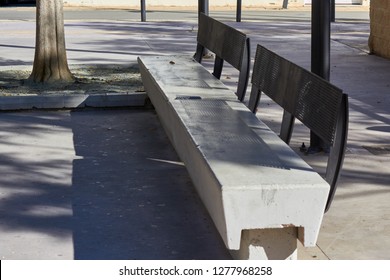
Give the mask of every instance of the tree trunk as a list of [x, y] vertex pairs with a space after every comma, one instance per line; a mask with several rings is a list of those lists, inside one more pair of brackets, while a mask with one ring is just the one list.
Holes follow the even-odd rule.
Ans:
[[75, 80], [69, 69], [67, 61], [64, 32], [63, 9], [63, 4], [62, 0], [37, 0], [36, 13], [36, 42], [34, 63], [32, 72], [30, 78], [33, 82], [41, 83], [58, 82], [71, 82]]

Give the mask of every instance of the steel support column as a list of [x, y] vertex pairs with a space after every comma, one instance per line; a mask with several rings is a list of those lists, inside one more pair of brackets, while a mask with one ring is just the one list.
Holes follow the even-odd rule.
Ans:
[[236, 22], [241, 22], [242, 6], [242, 0], [237, 0], [236, 15]]
[[201, 13], [205, 13], [203, 14], [209, 15], [209, 0], [198, 0], [198, 14]]
[[[311, 71], [316, 74], [327, 80], [330, 80], [330, 27], [331, 5], [331, 0], [312, 0], [312, 22], [311, 57]], [[310, 153], [315, 153], [323, 150], [327, 151], [329, 148], [324, 146], [320, 138], [312, 132], [310, 134], [310, 147], [308, 151]]]
[[141, 21], [144, 22], [146, 21], [146, 9], [145, 0], [140, 0], [141, 16]]
[[335, 0], [331, 0], [331, 14], [330, 19], [331, 17], [331, 22], [335, 22], [335, 18], [336, 10]]
[[[199, 17], [200, 13], [205, 13], [203, 14], [209, 15], [209, 0], [198, 0], [198, 25], [199, 23]], [[203, 56], [208, 54], [209, 52], [209, 50], [205, 48], [203, 52]]]

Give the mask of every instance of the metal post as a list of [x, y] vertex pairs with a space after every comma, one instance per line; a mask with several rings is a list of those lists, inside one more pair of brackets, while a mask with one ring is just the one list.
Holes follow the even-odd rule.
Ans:
[[141, 12], [141, 21], [144, 22], [146, 21], [146, 13], [145, 0], [140, 0]]
[[[311, 71], [316, 74], [329, 81], [330, 75], [330, 4], [331, 0], [312, 0], [312, 23], [311, 56]], [[312, 132], [310, 134], [310, 147], [308, 152], [315, 153], [323, 150], [327, 150], [328, 148], [324, 146], [320, 138]]]
[[312, 0], [312, 37], [311, 44], [312, 42], [311, 51], [311, 71], [329, 81], [330, 71], [330, 0]]
[[[198, 0], [198, 16], [201, 13], [205, 13], [203, 14], [209, 15], [209, 0]], [[209, 52], [209, 50], [205, 48], [204, 48], [202, 56], [207, 55]], [[199, 21], [199, 16], [198, 17], [198, 23]]]
[[335, 18], [336, 10], [335, 0], [331, 0], [331, 22], [335, 22]]
[[241, 22], [242, 6], [242, 0], [237, 0], [236, 15], [236, 22]]
[[198, 13], [205, 13], [203, 14], [209, 15], [209, 0], [198, 0]]
[[283, 4], [282, 8], [285, 9], [289, 8], [288, 7], [288, 0], [283, 0]]

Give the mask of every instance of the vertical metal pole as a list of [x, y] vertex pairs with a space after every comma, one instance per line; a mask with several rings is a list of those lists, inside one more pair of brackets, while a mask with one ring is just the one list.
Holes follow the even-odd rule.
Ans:
[[336, 10], [335, 0], [331, 0], [331, 22], [335, 22], [335, 18]]
[[209, 0], [198, 0], [198, 13], [205, 13], [203, 14], [209, 15]]
[[[327, 80], [330, 78], [330, 15], [331, 9], [330, 4], [331, 0], [312, 0], [312, 28], [311, 51], [311, 71], [316, 74]], [[310, 145], [309, 152], [315, 153], [328, 148], [323, 146], [323, 144], [320, 138], [312, 132], [310, 134]]]
[[330, 0], [312, 0], [312, 19], [311, 62], [311, 71], [329, 81], [330, 73]]
[[285, 9], [289, 8], [288, 7], [288, 0], [283, 0], [283, 4], [282, 8]]
[[146, 21], [146, 13], [145, 0], [140, 0], [141, 12], [141, 21], [144, 22]]
[[[203, 14], [209, 15], [209, 0], [198, 0], [198, 24], [199, 22], [199, 17], [200, 13], [205, 13]], [[202, 56], [203, 56], [209, 53], [209, 49], [208, 51], [206, 48], [204, 48]]]
[[236, 15], [236, 22], [241, 22], [242, 6], [242, 0], [237, 0]]

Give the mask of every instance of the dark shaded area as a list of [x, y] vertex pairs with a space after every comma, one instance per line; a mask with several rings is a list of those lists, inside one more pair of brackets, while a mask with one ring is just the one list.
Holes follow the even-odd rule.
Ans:
[[124, 111], [76, 111], [71, 114], [73, 127], [75, 151], [83, 159], [75, 160], [73, 166], [73, 181], [74, 241], [75, 259], [225, 259], [230, 257], [195, 191], [192, 186], [185, 168], [181, 164], [164, 133], [153, 111], [144, 112], [123, 110]]
[[[36, 257], [55, 258], [67, 248], [73, 238], [74, 259], [158, 259], [231, 259], [230, 255], [193, 187], [187, 172], [169, 142], [154, 111], [130, 109], [112, 110], [97, 110], [86, 109], [73, 111], [39, 111], [2, 113], [0, 139], [3, 149], [0, 159], [0, 169], [5, 176], [0, 177], [0, 228], [4, 234], [1, 239], [2, 254], [11, 257], [32, 259]], [[25, 242], [38, 242], [25, 247], [19, 246], [19, 237]], [[68, 138], [72, 132], [75, 153]], [[40, 248], [43, 252], [35, 252], [33, 248]], [[57, 241], [51, 243], [45, 239]]]
[[386, 155], [390, 154], [390, 145], [383, 145], [379, 146], [362, 146], [371, 153], [375, 155]]
[[37, 83], [33, 82], [28, 79], [32, 70], [12, 70], [0, 71], [0, 96], [31, 94], [44, 95], [58, 95], [59, 93], [76, 94], [108, 94], [113, 93], [124, 94], [141, 90], [142, 84], [139, 73], [137, 64], [123, 65], [114, 65], [72, 65], [70, 69], [75, 78], [75, 82], [67, 83], [55, 82], [57, 83]]
[[0, 0], [0, 6], [6, 6], [11, 5], [18, 6], [23, 5], [23, 6], [27, 5], [31, 6], [36, 4], [36, 0]]

